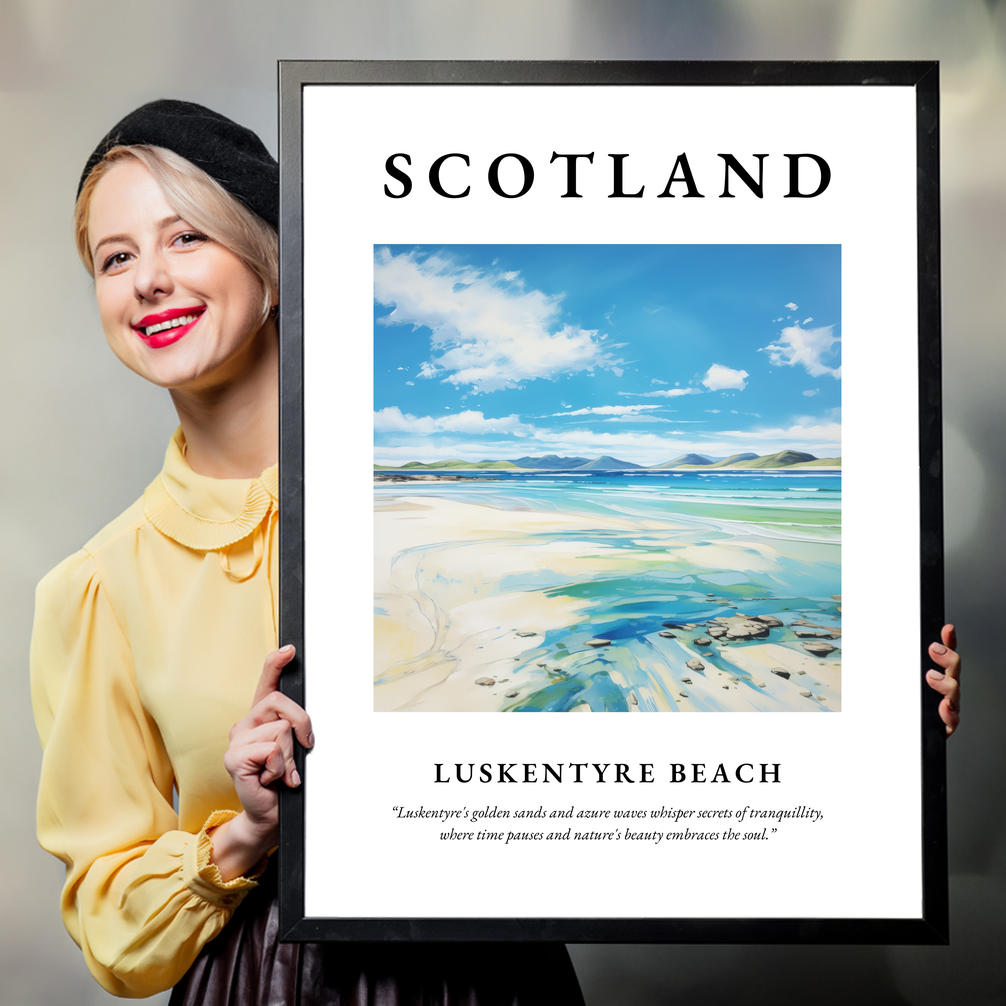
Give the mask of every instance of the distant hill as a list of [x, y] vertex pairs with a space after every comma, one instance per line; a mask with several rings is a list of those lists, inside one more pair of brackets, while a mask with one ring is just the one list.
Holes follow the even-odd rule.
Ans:
[[437, 469], [458, 468], [471, 467], [470, 463], [457, 459], [449, 459], [431, 463], [410, 462], [401, 466], [402, 469]]
[[584, 466], [590, 459], [579, 457], [561, 457], [554, 454], [550, 454], [538, 458], [526, 457], [510, 460], [515, 467], [530, 469], [571, 469]]
[[578, 470], [609, 470], [632, 469], [640, 469], [644, 467], [640, 465], [616, 459], [610, 456], [602, 456], [587, 463], [580, 465]]
[[763, 469], [797, 467], [840, 467], [840, 459], [819, 459], [808, 453], [787, 450], [768, 455], [760, 456], [752, 454], [737, 455], [714, 465], [701, 466], [697, 465], [681, 466], [693, 469], [707, 469], [712, 468], [727, 469]]
[[802, 462], [794, 464], [789, 467], [798, 468], [827, 467], [841, 467], [841, 457], [829, 458], [818, 459], [808, 462]]
[[[753, 452], [739, 453], [700, 467], [718, 469], [729, 467], [750, 467], [749, 462], [754, 462], [758, 460], [759, 456]], [[680, 465], [676, 467], [699, 467], [698, 465]]]
[[759, 456], [753, 452], [747, 452], [730, 456], [717, 462], [711, 466], [716, 468], [727, 467], [740, 464], [744, 462], [752, 462], [757, 460]]
[[757, 457], [752, 460], [738, 463], [730, 467], [761, 468], [769, 468], [788, 467], [798, 463], [814, 462], [818, 459], [813, 455], [796, 451], [786, 450], [774, 454]]
[[720, 468], [727, 467], [739, 462], [758, 459], [758, 455], [752, 452], [747, 452], [733, 455], [722, 459], [717, 459], [695, 454], [687, 454], [659, 466], [653, 466], [654, 469], [683, 468]]
[[841, 458], [819, 458], [807, 453], [788, 450], [773, 454], [760, 456], [750, 452], [738, 454], [716, 461], [699, 454], [686, 454], [660, 465], [648, 467], [605, 455], [594, 459], [548, 455], [537, 458], [527, 457], [510, 460], [468, 462], [458, 459], [450, 459], [429, 463], [409, 462], [399, 466], [374, 464], [374, 470], [410, 470], [421, 471], [450, 470], [591, 470], [606, 471], [645, 469], [715, 470], [720, 469], [743, 470], [753, 469], [841, 467]]
[[665, 463], [659, 465], [651, 466], [654, 469], [667, 469], [676, 467], [680, 465], [700, 465], [704, 466], [713, 464], [714, 459], [702, 455], [691, 453], [687, 453], [679, 456]]

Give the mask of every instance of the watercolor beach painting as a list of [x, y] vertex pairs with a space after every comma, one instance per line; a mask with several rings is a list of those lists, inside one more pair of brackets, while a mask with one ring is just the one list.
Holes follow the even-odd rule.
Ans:
[[379, 711], [622, 712], [835, 712], [841, 710], [841, 248], [835, 245], [379, 245], [374, 247], [374, 492], [375, 552], [374, 709]]

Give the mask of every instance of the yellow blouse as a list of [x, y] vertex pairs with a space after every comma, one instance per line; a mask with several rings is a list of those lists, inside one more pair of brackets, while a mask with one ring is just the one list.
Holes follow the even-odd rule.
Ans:
[[278, 468], [272, 467], [255, 480], [218, 480], [194, 474], [185, 461], [181, 430], [171, 438], [163, 469], [139, 501], [45, 577], [38, 586], [31, 654], [32, 695], [36, 722], [44, 750], [37, 814], [39, 843], [67, 865], [61, 903], [65, 926], [83, 951], [89, 969], [103, 988], [119, 996], [145, 997], [173, 986], [185, 973], [204, 944], [217, 935], [255, 881], [241, 877], [225, 883], [209, 858], [211, 846], [205, 831], [241, 810], [223, 761], [230, 727], [248, 712], [265, 655], [276, 646], [278, 583]]

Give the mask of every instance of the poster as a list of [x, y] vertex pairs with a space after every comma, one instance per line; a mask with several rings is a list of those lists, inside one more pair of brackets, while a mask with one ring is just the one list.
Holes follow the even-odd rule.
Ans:
[[304, 793], [284, 796], [284, 909], [293, 938], [900, 940], [940, 940], [939, 754], [923, 755], [929, 725], [920, 684], [923, 630], [939, 622], [939, 593], [919, 564], [938, 514], [918, 463], [931, 447], [932, 410], [917, 390], [939, 370], [919, 346], [938, 333], [937, 260], [920, 255], [920, 235], [935, 217], [934, 166], [917, 111], [934, 97], [914, 65], [785, 67], [534, 64], [285, 64], [281, 104], [284, 223], [284, 638], [302, 639], [301, 687], [320, 743], [306, 760]]

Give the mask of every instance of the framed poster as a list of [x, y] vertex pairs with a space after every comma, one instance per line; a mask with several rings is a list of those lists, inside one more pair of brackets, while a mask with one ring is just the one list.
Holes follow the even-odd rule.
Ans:
[[938, 76], [935, 64], [320, 63], [281, 63], [282, 631], [299, 653], [284, 687], [311, 712], [318, 746], [301, 763], [304, 789], [282, 795], [281, 918], [288, 939], [832, 942], [944, 942], [947, 932], [943, 727], [923, 675], [942, 620], [939, 370]]

